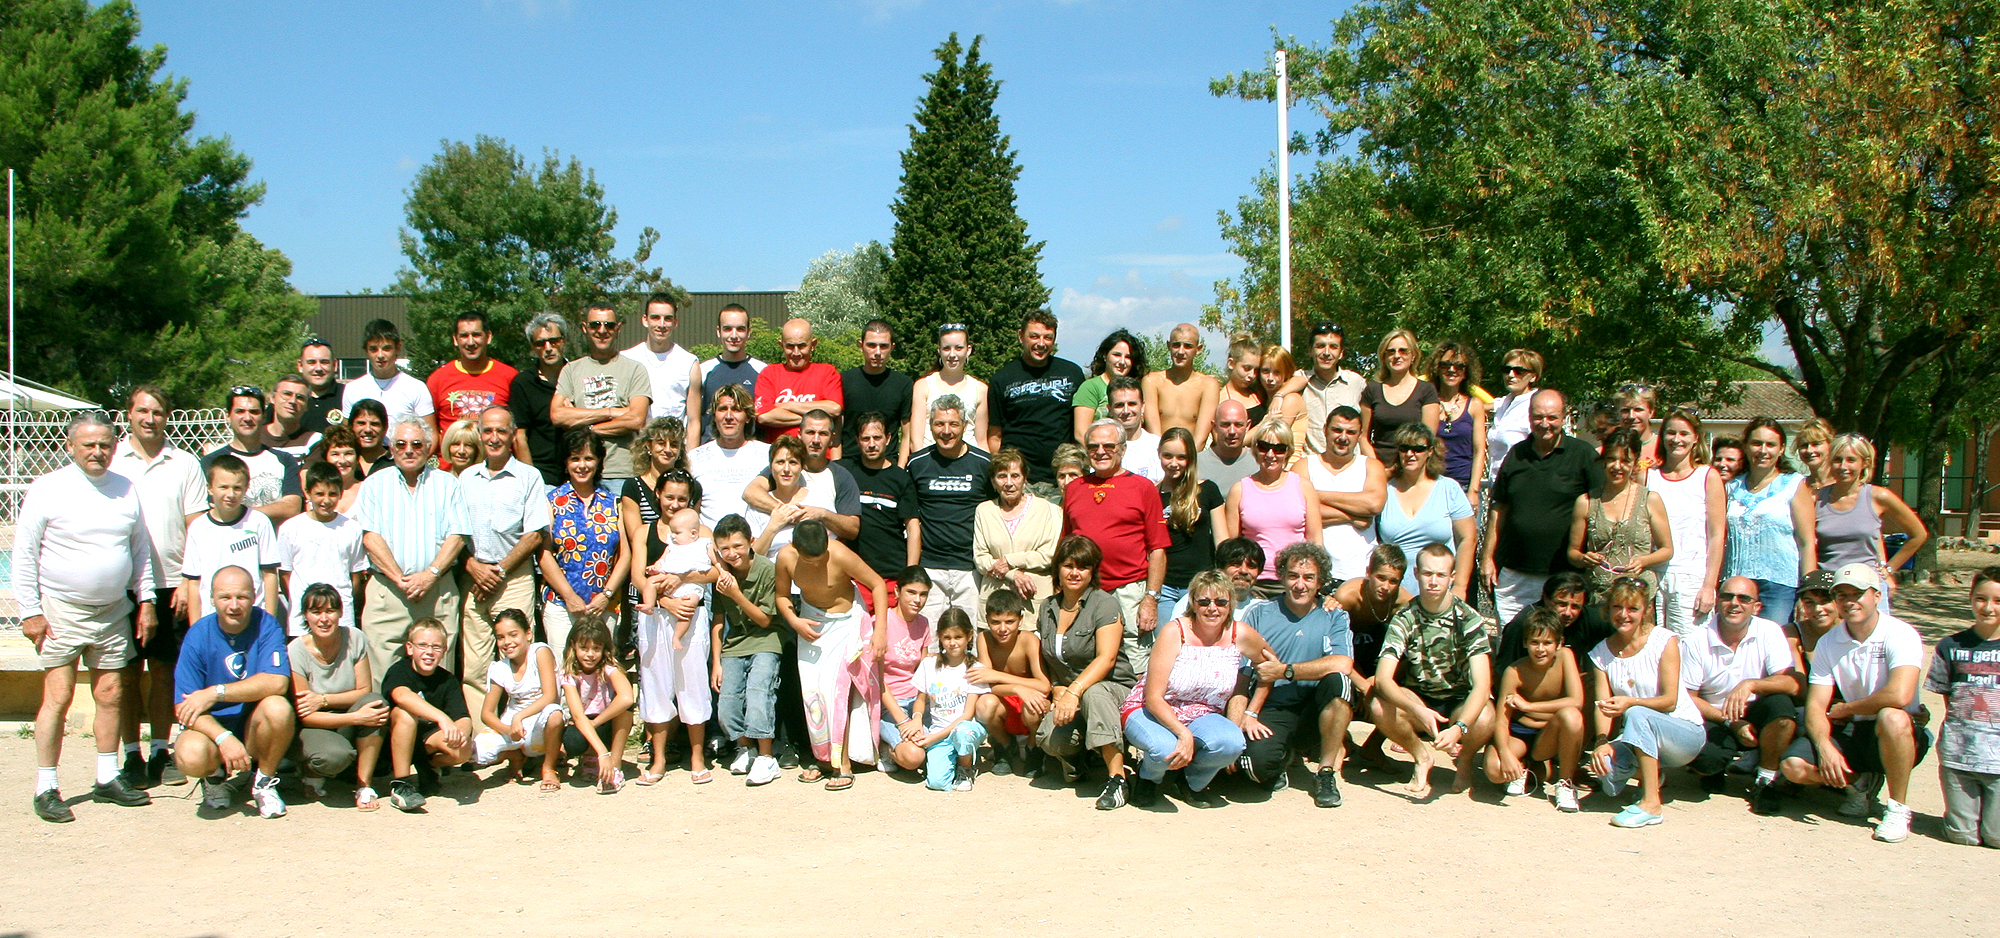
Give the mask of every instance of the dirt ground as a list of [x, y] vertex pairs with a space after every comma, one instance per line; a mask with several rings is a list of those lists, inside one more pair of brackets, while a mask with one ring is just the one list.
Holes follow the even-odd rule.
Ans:
[[[1532, 930], [1711, 935], [1991, 934], [2000, 909], [2000, 853], [1941, 842], [1935, 758], [1918, 766], [1910, 798], [1919, 816], [1911, 839], [1899, 846], [1872, 842], [1868, 824], [1837, 817], [1837, 796], [1817, 791], [1791, 801], [1786, 816], [1762, 819], [1747, 812], [1739, 776], [1725, 795], [1705, 797], [1683, 773], [1670, 774], [1667, 824], [1635, 832], [1607, 825], [1618, 804], [1598, 795], [1577, 815], [1560, 815], [1544, 800], [1500, 798], [1489, 786], [1416, 804], [1397, 793], [1408, 772], [1349, 771], [1342, 808], [1315, 810], [1295, 768], [1293, 789], [1271, 796], [1228, 781], [1226, 807], [1204, 811], [1176, 802], [1099, 814], [1088, 792], [1012, 777], [983, 776], [969, 794], [931, 793], [911, 778], [863, 773], [852, 791], [834, 794], [784, 778], [755, 790], [719, 771], [715, 783], [697, 788], [678, 770], [657, 788], [630, 787], [608, 798], [574, 786], [554, 794], [455, 773], [424, 814], [354, 812], [349, 789], [335, 784], [326, 804], [296, 802], [286, 819], [196, 817], [196, 786], [156, 789], [154, 805], [130, 810], [86, 801], [90, 741], [71, 736], [63, 774], [78, 822], [49, 826], [28, 810], [33, 749], [27, 738], [0, 739], [0, 778], [13, 779], [18, 800], [0, 815], [5, 898], [0, 900], [0, 935], [292, 936], [629, 933], [759, 935], [783, 931], [866, 934], [1369, 934], [1516, 935]], [[1904, 606], [1930, 639], [1957, 629], [1965, 605], [1956, 588], [1915, 587]]]

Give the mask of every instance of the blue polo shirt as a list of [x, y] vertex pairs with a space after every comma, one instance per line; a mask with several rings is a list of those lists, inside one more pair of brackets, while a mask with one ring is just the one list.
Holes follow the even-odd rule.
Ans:
[[[1344, 610], [1329, 611], [1316, 604], [1305, 616], [1293, 616], [1283, 601], [1274, 600], [1255, 604], [1246, 613], [1244, 619], [1270, 644], [1280, 660], [1288, 664], [1296, 664], [1334, 655], [1353, 656], [1352, 636], [1348, 616]], [[1318, 682], [1314, 680], [1293, 681], [1280, 679], [1274, 682], [1266, 707], [1274, 701], [1292, 701], [1302, 692], [1315, 688]]]
[[[284, 626], [263, 609], [253, 607], [250, 621], [242, 631], [232, 636], [222, 630], [214, 613], [205, 616], [190, 626], [179, 652], [174, 683], [176, 705], [192, 693], [208, 687], [235, 682], [256, 674], [278, 674], [289, 678], [291, 672], [286, 646], [287, 639]], [[226, 724], [241, 721], [247, 704], [241, 702], [218, 703], [208, 713]]]

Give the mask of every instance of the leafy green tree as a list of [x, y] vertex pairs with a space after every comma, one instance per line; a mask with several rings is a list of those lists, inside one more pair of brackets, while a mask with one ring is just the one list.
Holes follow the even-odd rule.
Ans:
[[419, 171], [406, 199], [407, 226], [399, 237], [409, 266], [399, 272], [396, 290], [410, 296], [408, 354], [419, 375], [452, 357], [452, 323], [462, 311], [485, 310], [495, 331], [492, 355], [517, 364], [529, 358], [523, 328], [533, 315], [546, 309], [573, 315], [595, 296], [617, 296], [622, 315], [636, 316], [645, 293], [658, 290], [684, 295], [656, 268], [644, 267], [660, 234], [650, 226], [642, 230], [636, 251], [628, 259], [615, 256], [617, 215], [592, 173], [572, 157], [565, 163], [552, 151], [533, 167], [506, 141], [481, 135], [471, 144], [446, 140], [434, 160]]
[[851, 251], [830, 251], [813, 260], [802, 279], [799, 288], [787, 297], [787, 307], [792, 314], [812, 322], [818, 332], [826, 336], [851, 332], [857, 335], [868, 322], [881, 316], [877, 296], [889, 258], [887, 249], [877, 241], [858, 245]]
[[0, 163], [17, 172], [17, 366], [25, 376], [113, 406], [122, 390], [143, 382], [160, 383], [181, 406], [221, 406], [221, 391], [236, 383], [267, 384], [291, 362], [313, 303], [289, 286], [290, 261], [241, 230], [240, 218], [263, 197], [263, 185], [247, 181], [251, 163], [225, 139], [193, 136], [194, 113], [184, 110], [187, 83], [160, 77], [167, 50], [136, 45], [141, 23], [130, 3], [116, 0], [94, 7], [80, 0], [0, 0]]
[[897, 353], [898, 366], [917, 374], [929, 369], [932, 348], [920, 339], [945, 322], [965, 322], [974, 348], [969, 370], [986, 375], [1017, 354], [1019, 328], [1026, 314], [1047, 304], [1050, 293], [1039, 277], [1038, 265], [1042, 243], [1028, 240], [1026, 221], [1017, 213], [1014, 186], [1021, 169], [1008, 137], [1001, 133], [995, 105], [1000, 85], [979, 53], [979, 36], [963, 51], [955, 33], [934, 52], [940, 67], [925, 77], [929, 87], [916, 112], [908, 148], [903, 151], [901, 187], [893, 207], [896, 226], [878, 300], [883, 315], [903, 338]]

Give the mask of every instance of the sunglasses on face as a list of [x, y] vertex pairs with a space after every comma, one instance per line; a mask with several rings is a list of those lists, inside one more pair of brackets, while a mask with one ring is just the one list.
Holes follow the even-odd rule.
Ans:
[[417, 449], [422, 448], [426, 445], [422, 441], [397, 440], [390, 443], [390, 448], [397, 449]]
[[1449, 361], [1441, 362], [1437, 365], [1438, 370], [1443, 371], [1465, 371], [1465, 365], [1463, 362]]
[[1517, 365], [1506, 365], [1503, 370], [1507, 375], [1521, 375], [1532, 374], [1531, 369]]
[[1751, 594], [1732, 592], [1723, 592], [1718, 594], [1718, 601], [1726, 603], [1742, 603], [1747, 604], [1759, 601], [1758, 597]]
[[1086, 450], [1094, 452], [1115, 450], [1120, 445], [1117, 443], [1099, 443], [1093, 442], [1086, 444]]
[[1200, 597], [1193, 601], [1196, 606], [1206, 608], [1221, 607], [1225, 607], [1230, 603], [1226, 598], [1214, 597]]
[[1256, 444], [1256, 448], [1258, 452], [1283, 454], [1289, 452], [1291, 448], [1288, 444], [1277, 442], [1261, 441]]
[[563, 340], [560, 336], [532, 340], [531, 345], [536, 348], [551, 347], [558, 347], [563, 344]]
[[1405, 454], [1428, 453], [1431, 449], [1430, 445], [1412, 444], [1402, 444], [1397, 447], [1400, 452]]
[[615, 321], [607, 322], [599, 321], [585, 323], [583, 327], [585, 330], [593, 332], [608, 332], [617, 330], [620, 324]]

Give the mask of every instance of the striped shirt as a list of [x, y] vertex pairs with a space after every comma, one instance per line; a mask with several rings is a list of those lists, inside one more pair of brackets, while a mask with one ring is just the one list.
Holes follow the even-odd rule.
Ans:
[[393, 468], [371, 474], [360, 484], [353, 515], [364, 531], [377, 534], [386, 541], [396, 565], [406, 574], [427, 569], [433, 563], [445, 538], [451, 535], [470, 537], [472, 529], [457, 477], [428, 465], [420, 470], [415, 487], [406, 484], [401, 470]]
[[469, 467], [458, 478], [461, 495], [469, 515], [472, 558], [484, 563], [497, 564], [513, 550], [526, 533], [546, 530], [550, 523], [550, 493], [537, 469], [511, 456], [503, 467], [494, 471], [484, 460]]

